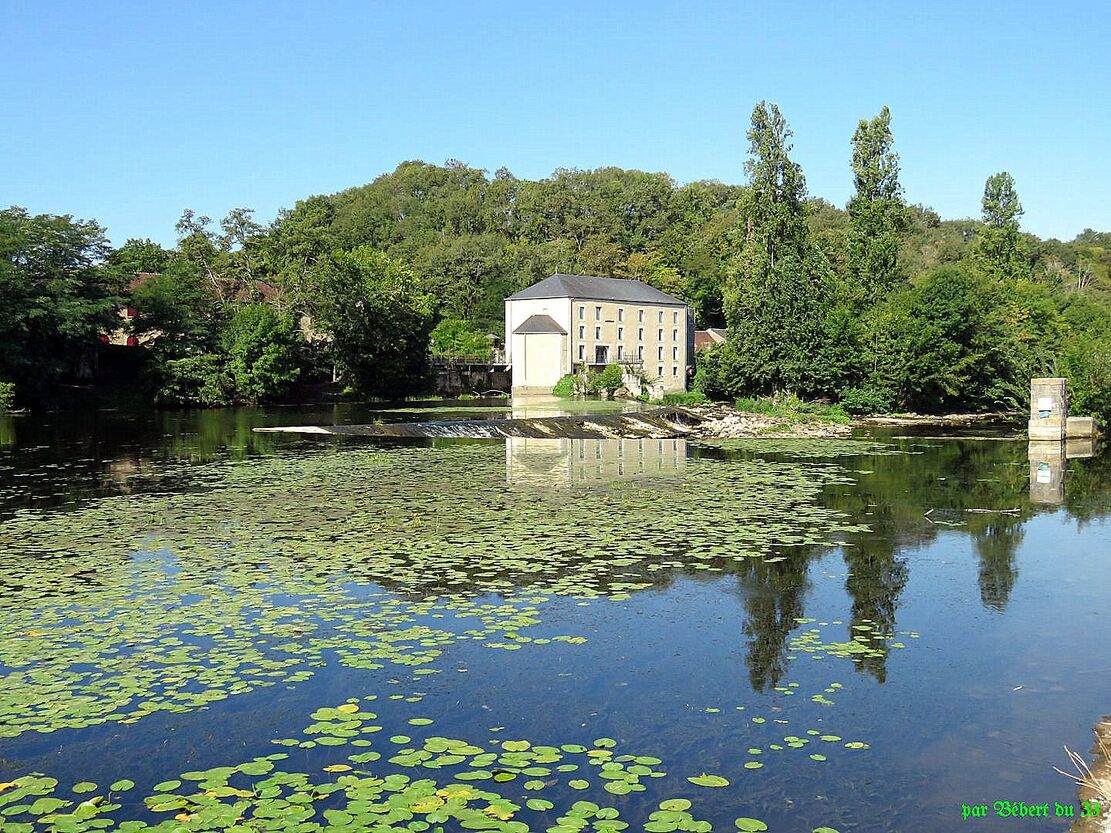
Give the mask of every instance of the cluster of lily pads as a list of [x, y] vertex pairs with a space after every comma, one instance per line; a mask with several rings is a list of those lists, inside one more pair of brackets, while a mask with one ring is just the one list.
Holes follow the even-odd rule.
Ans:
[[[434, 664], [452, 643], [465, 639], [508, 650], [581, 636], [533, 637], [526, 630], [541, 621], [544, 594], [620, 599], [655, 582], [654, 573], [671, 568], [719, 570], [731, 561], [768, 556], [775, 546], [830, 543], [838, 534], [864, 529], [818, 503], [822, 486], [846, 477], [836, 466], [770, 463], [757, 469], [692, 458], [678, 481], [583, 491], [572, 498], [522, 491], [505, 482], [502, 449], [485, 446], [457, 446], [437, 449], [343, 449], [330, 454], [264, 458], [196, 466], [182, 492], [110, 496], [67, 510], [21, 509], [4, 521], [0, 541], [0, 737], [140, 719], [156, 711], [182, 712], [265, 686], [298, 683], [332, 660], [351, 667]], [[477, 620], [470, 630], [449, 627], [449, 621]], [[476, 600], [477, 593], [500, 593], [502, 602]]]
[[[136, 784], [125, 777], [103, 788], [89, 781], [61, 789], [57, 779], [34, 773], [0, 784], [0, 818], [6, 833], [86, 833], [92, 831], [191, 833], [195, 831], [333, 833], [404, 831], [484, 830], [518, 833], [544, 829], [548, 833], [618, 833], [623, 830], [710, 833], [714, 825], [694, 817], [690, 798], [667, 798], [635, 825], [623, 819], [621, 808], [573, 797], [600, 782], [613, 798], [635, 791], [640, 778], [666, 778], [659, 758], [619, 753], [614, 739], [598, 738], [591, 744], [535, 745], [526, 740], [496, 741], [494, 750], [463, 740], [430, 735], [418, 743], [397, 735], [389, 741], [400, 748], [386, 761], [374, 750], [348, 754], [346, 747], [372, 747], [369, 737], [382, 729], [355, 698], [345, 703], [317, 710], [303, 733], [315, 741], [279, 740], [277, 744], [302, 746], [331, 737], [335, 760], [313, 773], [288, 769], [289, 753], [266, 754], [238, 764], [187, 772], [154, 785], [140, 802], [129, 797]], [[704, 788], [727, 787], [728, 779], [703, 773], [686, 778], [687, 783]], [[767, 831], [764, 821], [740, 816], [734, 824], [739, 831]], [[146, 818], [118, 819], [126, 801], [128, 808], [143, 807]], [[414, 778], [395, 769], [421, 767], [429, 777]], [[414, 718], [408, 722], [420, 729], [433, 723], [430, 718]], [[431, 776], [451, 769], [444, 784]], [[483, 780], [493, 783], [489, 789], [474, 785]], [[539, 795], [553, 789], [551, 797]]]
[[[849, 639], [840, 641], [827, 641], [823, 639], [822, 628], [832, 625], [844, 625], [844, 621], [836, 620], [831, 623], [821, 622], [818, 627], [810, 628], [793, 636], [788, 643], [789, 650], [809, 655], [812, 659], [819, 660], [827, 657], [844, 658], [881, 657], [886, 655], [889, 649], [904, 649], [907, 645], [897, 637], [918, 638], [919, 634], [913, 631], [885, 632], [880, 625], [867, 619], [861, 619], [850, 626], [851, 635]], [[817, 620], [809, 618], [796, 618], [796, 623], [803, 625], [814, 624]]]

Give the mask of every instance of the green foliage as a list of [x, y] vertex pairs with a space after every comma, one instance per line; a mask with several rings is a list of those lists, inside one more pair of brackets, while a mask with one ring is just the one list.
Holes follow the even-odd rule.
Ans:
[[697, 390], [689, 391], [665, 393], [662, 398], [663, 405], [695, 405], [702, 404], [708, 401], [707, 395]]
[[152, 341], [152, 350], [166, 360], [215, 348], [223, 317], [222, 305], [207, 291], [200, 268], [180, 259], [171, 263], [164, 271], [138, 284], [132, 292], [130, 303], [137, 313], [131, 327], [135, 333]]
[[910, 288], [889, 298], [876, 323], [876, 354], [872, 357], [876, 368], [869, 382], [875, 388], [893, 390], [899, 408], [936, 413], [966, 407], [983, 410], [1016, 408], [1025, 399], [1027, 383], [1018, 366], [1014, 338], [1000, 313], [1003, 301], [997, 285], [968, 266], [950, 266], [925, 275]]
[[344, 381], [358, 392], [375, 396], [405, 396], [423, 392], [430, 382], [427, 356], [433, 317], [433, 299], [409, 269], [385, 254], [366, 246], [349, 251], [335, 251], [314, 269], [315, 299], [319, 325], [331, 336], [331, 352]]
[[158, 385], [155, 396], [157, 403], [172, 405], [190, 405], [211, 407], [228, 404], [234, 400], [234, 381], [227, 369], [224, 357], [211, 353], [164, 361], [158, 368]]
[[15, 384], [10, 382], [0, 381], [0, 412], [4, 412], [13, 408], [15, 401]]
[[491, 355], [491, 345], [485, 334], [475, 328], [465, 320], [456, 318], [444, 318], [432, 331], [430, 339], [430, 347], [433, 355], [457, 356], [487, 358]]
[[1100, 338], [1083, 335], [1069, 342], [1062, 356], [1061, 371], [1068, 380], [1070, 413], [1076, 415], [1097, 416], [1104, 426], [1111, 425], [1111, 334]]
[[106, 259], [106, 265], [125, 280], [129, 280], [138, 273], [158, 273], [168, 268], [175, 258], [175, 253], [148, 239], [137, 239], [133, 238], [126, 241], [124, 245], [109, 252]]
[[987, 274], [1003, 279], [1017, 279], [1030, 275], [1029, 250], [1020, 234], [1019, 219], [1024, 212], [1017, 193], [1013, 177], [1008, 172], [1001, 172], [988, 178], [986, 182], [982, 202], [982, 215], [983, 225], [979, 231], [976, 243], [975, 260]]
[[768, 397], [743, 397], [736, 400], [734, 404], [737, 410], [744, 412], [765, 415], [784, 419], [798, 423], [825, 423], [844, 424], [851, 421], [848, 413], [842, 406], [804, 401], [793, 395]]
[[905, 224], [902, 190], [898, 180], [899, 170], [898, 155], [892, 151], [893, 138], [890, 128], [890, 113], [886, 105], [873, 120], [861, 120], [853, 137], [853, 168], [856, 191], [848, 206], [850, 221], [847, 250], [847, 261], [863, 295], [872, 302], [894, 287], [901, 279], [898, 261], [902, 230]]
[[605, 392], [612, 395], [617, 390], [623, 386], [624, 373], [619, 365], [611, 363], [606, 366], [601, 371], [590, 373], [587, 389], [589, 393], [594, 394]]
[[91, 356], [100, 336], [116, 327], [117, 286], [99, 265], [109, 251], [103, 229], [94, 222], [75, 220], [67, 215], [29, 215], [26, 210], [14, 207], [0, 211], [0, 327], [0, 377], [20, 386], [21, 395], [33, 401], [48, 395], [55, 382], [90, 376], [92, 363]]
[[574, 396], [576, 391], [576, 376], [572, 374], [568, 374], [561, 377], [554, 386], [552, 390], [553, 395], [559, 397], [566, 398]]
[[221, 335], [221, 348], [227, 359], [226, 368], [238, 401], [257, 402], [275, 399], [285, 394], [300, 374], [300, 368], [296, 365], [295, 352], [298, 336], [291, 320], [278, 314], [272, 307], [264, 304], [250, 304], [237, 308]]
[[867, 385], [863, 387], [846, 388], [840, 392], [839, 404], [848, 413], [854, 415], [881, 414], [891, 413], [894, 406], [891, 392], [878, 386]]
[[813, 358], [821, 343], [830, 287], [829, 264], [811, 241], [805, 217], [805, 180], [799, 166], [789, 158], [791, 132], [776, 106], [761, 102], [752, 113], [752, 126], [748, 133], [751, 157], [745, 164], [752, 186], [741, 203], [740, 252], [724, 293], [724, 307], [733, 349], [728, 374], [733, 388], [767, 393], [785, 390], [814, 393], [819, 385]]

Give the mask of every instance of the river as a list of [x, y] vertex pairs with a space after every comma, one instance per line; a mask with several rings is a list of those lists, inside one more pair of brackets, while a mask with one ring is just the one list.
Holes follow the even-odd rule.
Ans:
[[[1088, 754], [1092, 725], [1110, 710], [1111, 454], [1043, 461], [1007, 426], [941, 436], [936, 429], [863, 430], [848, 440], [617, 440], [391, 441], [254, 433], [253, 427], [506, 416], [502, 401], [190, 411], [97, 411], [0, 417], [0, 829], [13, 832], [101, 830], [550, 830], [853, 831], [1066, 830], [1054, 807], [1078, 805], [1064, 747]], [[992, 805], [1001, 800], [1048, 806], [1050, 818], [998, 819]], [[988, 805], [989, 819], [962, 821], [962, 806]], [[517, 414], [548, 416], [564, 406], [543, 402]]]

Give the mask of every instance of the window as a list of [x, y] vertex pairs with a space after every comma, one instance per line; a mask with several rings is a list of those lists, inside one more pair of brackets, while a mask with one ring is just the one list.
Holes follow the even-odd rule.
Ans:
[[601, 328], [596, 326], [595, 331], [595, 339], [601, 339]]
[[595, 364], [609, 364], [609, 350], [608, 346], [599, 345], [595, 347]]
[[579, 330], [579, 338], [584, 340], [585, 336], [585, 327], [580, 325]]
[[580, 306], [578, 309], [578, 316], [580, 320], [584, 319], [585, 315], [585, 306]]
[[585, 346], [581, 342], [578, 346], [578, 359], [581, 361], [585, 360]]
[[678, 373], [678, 366], [673, 366], [672, 369], [672, 373], [673, 377], [676, 377]]
[[659, 361], [663, 361], [663, 347], [659, 345], [658, 350], [658, 355], [657, 357]]
[[658, 340], [661, 341], [664, 339], [664, 330], [659, 328], [658, 333]]
[[673, 341], [678, 341], [678, 331], [679, 330], [675, 329], [672, 336]]
[[644, 320], [644, 310], [640, 308], [639, 312], [639, 316], [638, 318], [639, 322], [643, 322]]
[[601, 320], [602, 314], [602, 306], [595, 306], [595, 316], [596, 320]]
[[619, 341], [623, 340], [623, 327], [619, 327], [618, 330], [617, 337]]
[[639, 360], [643, 360], [644, 356], [644, 350], [643, 345], [642, 345], [638, 347], [638, 351], [637, 355]]
[[658, 312], [658, 319], [659, 323], [663, 323], [664, 314], [662, 310]]
[[621, 345], [618, 345], [616, 349], [616, 356], [619, 361], [623, 358], [623, 349]]
[[678, 311], [674, 311], [673, 314], [673, 324], [676, 324], [678, 321]]
[[661, 365], [659, 366], [658, 367], [658, 371], [657, 376], [661, 378], [663, 377], [664, 373], [664, 369], [662, 365]]
[[673, 347], [672, 352], [672, 357], [673, 361], [678, 361], [678, 347]]
[[617, 320], [619, 321], [623, 321], [623, 308], [618, 308], [617, 313]]
[[638, 340], [643, 341], [644, 339], [644, 329], [645, 328], [642, 327], [638, 328]]

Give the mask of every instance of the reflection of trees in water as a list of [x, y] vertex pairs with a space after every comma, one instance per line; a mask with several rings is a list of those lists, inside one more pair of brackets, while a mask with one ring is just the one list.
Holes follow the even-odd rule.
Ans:
[[1000, 612], [1005, 609], [1018, 576], [1018, 570], [1015, 561], [1016, 552], [1024, 537], [1025, 530], [1022, 518], [1007, 516], [991, 516], [980, 528], [971, 531], [977, 554], [980, 561], [979, 582], [981, 601], [985, 607]]
[[1108, 495], [1111, 490], [1111, 441], [1104, 441], [1101, 453], [1094, 457], [1069, 459], [1065, 484], [1065, 507], [1070, 515], [1081, 524], [1111, 515], [1111, 500]]
[[807, 576], [812, 550], [808, 549], [790, 554], [784, 561], [769, 564], [761, 559], [747, 559], [738, 570], [746, 616], [742, 631], [750, 639], [746, 659], [751, 685], [755, 691], [763, 691], [778, 686], [787, 668], [786, 647], [791, 631], [798, 626], [796, 619], [804, 616], [803, 600], [809, 585]]
[[[843, 556], [849, 571], [845, 587], [852, 600], [850, 626], [871, 624], [874, 636], [892, 634], [896, 625], [896, 614], [899, 598], [908, 581], [909, 573], [905, 560], [896, 558], [894, 544], [888, 539], [873, 540], [863, 539], [854, 546], [845, 548]], [[885, 639], [874, 639], [869, 645], [879, 653], [853, 656], [857, 668], [865, 670], [882, 683], [886, 678], [887, 643]], [[850, 628], [850, 634], [859, 633]]]

